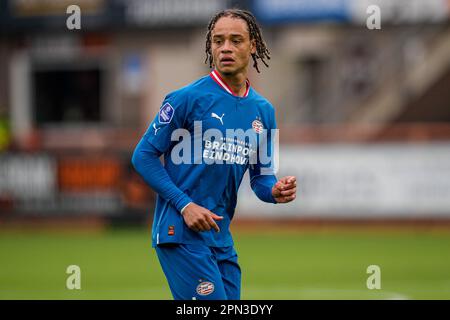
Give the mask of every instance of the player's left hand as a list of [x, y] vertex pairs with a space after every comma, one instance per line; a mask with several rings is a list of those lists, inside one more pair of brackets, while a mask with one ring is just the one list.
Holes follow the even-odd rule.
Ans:
[[296, 177], [294, 176], [287, 176], [278, 180], [276, 184], [273, 186], [272, 191], [272, 195], [277, 203], [287, 203], [293, 201], [296, 197]]

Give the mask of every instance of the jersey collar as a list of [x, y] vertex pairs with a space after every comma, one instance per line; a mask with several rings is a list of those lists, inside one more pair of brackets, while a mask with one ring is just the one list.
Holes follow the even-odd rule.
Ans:
[[[210, 77], [220, 86], [226, 91], [230, 94], [234, 96], [238, 97], [231, 89], [216, 70], [214, 70], [210, 73]], [[243, 96], [243, 97], [247, 97], [249, 93], [250, 85], [250, 83], [248, 79], [246, 79], [246, 90]]]

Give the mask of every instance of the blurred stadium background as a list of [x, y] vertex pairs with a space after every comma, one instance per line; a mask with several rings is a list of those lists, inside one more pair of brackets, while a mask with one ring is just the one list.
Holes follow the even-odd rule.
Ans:
[[[276, 206], [259, 202], [244, 180], [233, 227], [243, 273], [243, 299], [450, 299], [450, 0], [335, 0], [331, 1], [279, 0], [228, 1], [224, 0], [5, 0], [0, 3], [0, 299], [168, 299], [172, 298], [149, 241], [154, 195], [133, 170], [129, 162], [134, 147], [159, 108], [165, 94], [210, 72], [205, 64], [204, 39], [207, 21], [216, 11], [229, 7], [249, 8], [257, 16], [272, 54], [269, 67], [260, 74], [250, 71], [251, 84], [275, 105], [280, 133], [280, 175], [296, 175], [300, 184], [299, 197], [292, 204]], [[81, 290], [66, 289], [66, 268], [73, 263], [81, 268]], [[367, 7], [375, 3], [381, 10], [381, 30], [370, 30], [366, 27]], [[66, 7], [75, 4], [81, 8], [81, 30], [68, 30]], [[369, 290], [366, 285], [368, 265], [381, 267], [381, 290]]]

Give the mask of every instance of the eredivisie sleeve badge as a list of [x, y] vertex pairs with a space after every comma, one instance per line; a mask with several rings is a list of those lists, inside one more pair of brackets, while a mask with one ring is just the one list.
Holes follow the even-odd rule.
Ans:
[[165, 103], [161, 108], [159, 112], [159, 122], [163, 124], [171, 123], [169, 122], [172, 120], [174, 113], [175, 110], [174, 109], [170, 104], [171, 103]]

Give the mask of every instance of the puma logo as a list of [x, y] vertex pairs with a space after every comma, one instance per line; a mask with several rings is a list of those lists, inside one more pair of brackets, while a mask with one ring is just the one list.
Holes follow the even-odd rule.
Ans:
[[223, 115], [220, 117], [215, 113], [213, 113], [215, 112], [211, 113], [211, 117], [215, 118], [219, 120], [220, 120], [220, 121], [223, 126], [223, 122], [222, 118], [223, 118], [225, 114], [221, 114]]
[[154, 130], [154, 135], [156, 135], [158, 130], [161, 128], [156, 128], [156, 124], [154, 123], [153, 122], [153, 127], [155, 131]]

